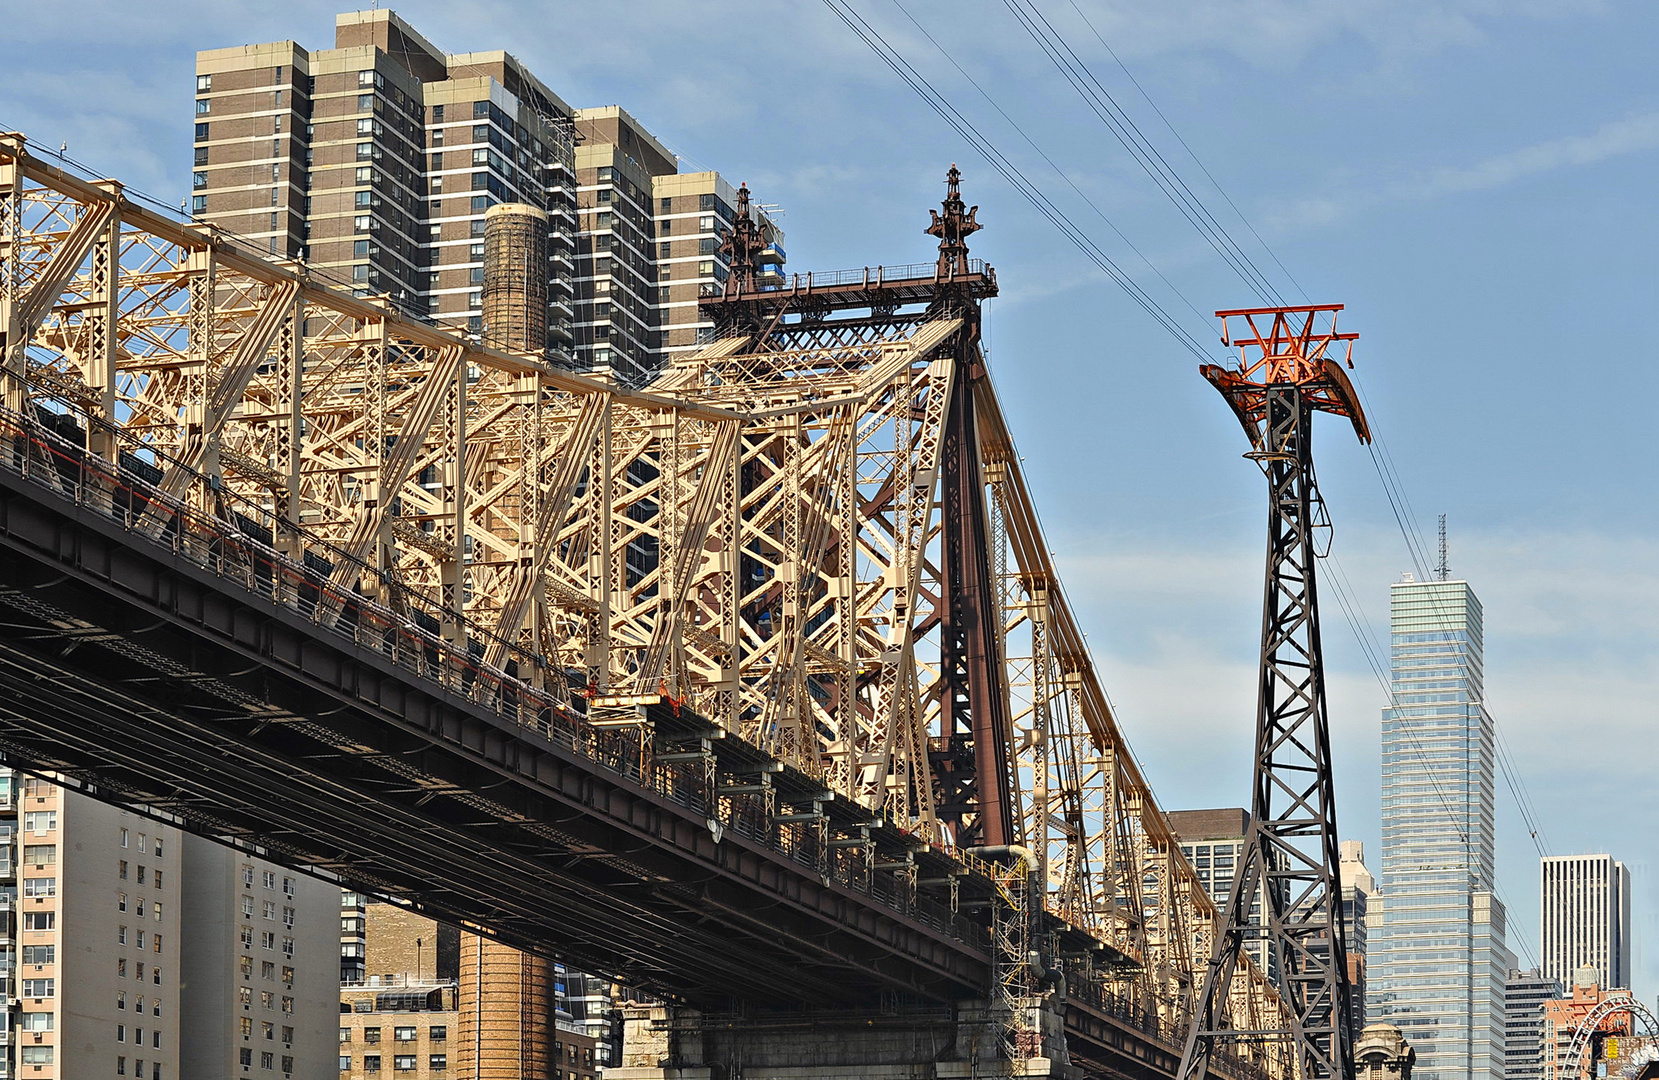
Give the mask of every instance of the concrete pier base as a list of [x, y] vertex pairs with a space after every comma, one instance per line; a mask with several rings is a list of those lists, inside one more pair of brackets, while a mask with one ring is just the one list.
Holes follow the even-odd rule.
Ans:
[[960, 1002], [953, 1006], [902, 1008], [861, 1012], [761, 1013], [741, 1016], [708, 1014], [676, 1006], [625, 1006], [623, 1063], [605, 1070], [606, 1080], [987, 1080], [994, 1077], [1051, 1077], [1057, 1080], [1080, 1080], [1081, 1072], [1066, 1063], [1062, 1015], [1050, 996], [1030, 1000], [1022, 1010], [1022, 1034], [1013, 1061], [1004, 1056], [1004, 1022], [982, 1002]]

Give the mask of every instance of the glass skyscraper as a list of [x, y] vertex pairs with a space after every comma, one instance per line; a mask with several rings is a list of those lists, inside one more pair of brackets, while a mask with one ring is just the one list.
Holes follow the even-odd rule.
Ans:
[[1416, 1080], [1501, 1080], [1504, 1074], [1505, 985], [1513, 960], [1505, 944], [1505, 909], [1494, 894], [1495, 752], [1493, 724], [1483, 705], [1483, 628], [1481, 603], [1465, 581], [1417, 581], [1408, 576], [1391, 588], [1392, 706], [1384, 711], [1382, 727], [1382, 883], [1368, 910], [1367, 1020], [1395, 1023], [1417, 1051]]

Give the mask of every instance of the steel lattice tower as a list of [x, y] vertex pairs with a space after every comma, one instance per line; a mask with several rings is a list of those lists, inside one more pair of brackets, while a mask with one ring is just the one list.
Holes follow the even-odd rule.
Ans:
[[[1362, 442], [1370, 438], [1357, 396], [1338, 362], [1325, 354], [1339, 344], [1348, 353], [1357, 335], [1335, 333], [1338, 305], [1222, 311], [1224, 341], [1242, 352], [1238, 371], [1206, 364], [1200, 371], [1227, 397], [1253, 443], [1249, 457], [1261, 464], [1269, 486], [1268, 545], [1250, 827], [1186, 1042], [1178, 1080], [1198, 1080], [1207, 1075], [1211, 1053], [1223, 1039], [1268, 1058], [1288, 1052], [1287, 1074], [1310, 1080], [1353, 1076], [1348, 1024], [1349, 989], [1341, 917], [1338, 841], [1316, 586], [1316, 531], [1330, 524], [1316, 484], [1312, 452], [1312, 417], [1319, 410], [1350, 417]], [[1259, 939], [1278, 954], [1285, 1013], [1242, 1024], [1227, 1001], [1242, 943]], [[1237, 318], [1248, 328], [1244, 335], [1231, 335], [1227, 320]], [[1329, 330], [1315, 330], [1315, 319], [1328, 315]], [[1260, 918], [1252, 924], [1251, 908], [1260, 898]]]

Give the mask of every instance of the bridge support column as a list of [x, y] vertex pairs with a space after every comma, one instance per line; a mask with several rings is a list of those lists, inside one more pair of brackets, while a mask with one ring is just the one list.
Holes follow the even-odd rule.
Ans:
[[1008, 1023], [985, 1002], [968, 1001], [949, 1006], [919, 1006], [841, 1011], [716, 1014], [676, 1006], [632, 1005], [625, 1007], [622, 1067], [606, 1068], [606, 1080], [978, 1080], [996, 1077], [1051, 1077], [1057, 1080], [1081, 1080], [1083, 1073], [1066, 1062], [1062, 1009], [1050, 994], [1031, 1000], [1018, 1018], [1022, 1031], [1014, 1042], [1022, 1056], [1012, 1061], [1004, 1056]]

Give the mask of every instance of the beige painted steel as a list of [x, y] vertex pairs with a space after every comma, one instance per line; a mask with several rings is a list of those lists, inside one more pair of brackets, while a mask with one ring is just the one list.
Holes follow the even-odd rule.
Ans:
[[[304, 266], [271, 261], [131, 202], [114, 182], [86, 183], [27, 155], [21, 135], [0, 135], [0, 311], [5, 406], [44, 404], [114, 421], [161, 456], [190, 462], [162, 480], [205, 507], [228, 491], [354, 555], [334, 566], [335, 585], [376, 595], [390, 584], [442, 604], [446, 637], [481, 633], [485, 666], [513, 670], [557, 695], [655, 694], [685, 706], [944, 849], [954, 840], [934, 814], [928, 749], [941, 717], [939, 447], [954, 372], [985, 361], [954, 315], [793, 350], [730, 336], [681, 357], [646, 393], [555, 370], [529, 357], [487, 348], [306, 280]], [[978, 383], [979, 444], [1003, 623], [1018, 839], [1037, 853], [1044, 905], [1141, 962], [1115, 991], [1179, 1032], [1215, 943], [1217, 915], [1128, 750], [1050, 555], [1010, 432], [988, 380]], [[1281, 1002], [1256, 967], [1242, 965], [1230, 998], [1236, 1025], [1260, 1028]]]

